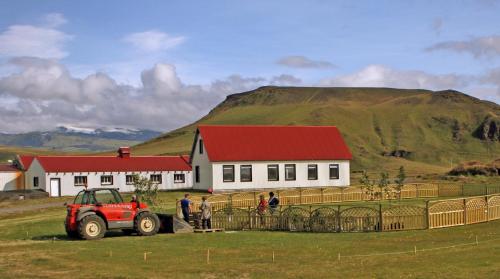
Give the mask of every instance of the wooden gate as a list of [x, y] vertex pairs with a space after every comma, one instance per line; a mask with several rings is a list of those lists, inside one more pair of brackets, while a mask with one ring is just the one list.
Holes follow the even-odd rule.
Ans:
[[396, 206], [382, 211], [382, 222], [383, 226], [381, 230], [386, 231], [409, 230], [420, 229], [424, 229], [427, 227], [426, 220], [426, 209], [422, 207], [414, 206]]
[[429, 224], [429, 228], [438, 228], [454, 226], [461, 225], [465, 225], [464, 214], [464, 204], [462, 200], [450, 200], [446, 201], [441, 201], [433, 204], [429, 206], [428, 212]]
[[472, 224], [476, 223], [485, 222], [488, 220], [488, 215], [487, 211], [488, 211], [486, 199], [483, 197], [476, 197], [478, 198], [474, 198], [466, 199], [466, 224]]

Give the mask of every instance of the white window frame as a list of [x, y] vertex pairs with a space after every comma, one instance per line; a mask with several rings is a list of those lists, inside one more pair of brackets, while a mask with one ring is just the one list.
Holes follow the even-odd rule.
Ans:
[[[156, 184], [162, 184], [162, 175], [160, 174], [151, 174], [150, 177], [150, 181]], [[155, 177], [159, 177], [159, 180], [156, 180], [152, 178]]]
[[[335, 180], [340, 179], [340, 165], [338, 164], [329, 164], [329, 176], [330, 180]], [[337, 176], [332, 176], [332, 169], [337, 169]]]
[[[134, 185], [134, 176], [133, 174], [131, 175], [126, 175], [126, 185]], [[127, 180], [130, 178], [131, 178], [131, 181]]]
[[[288, 181], [296, 181], [296, 164], [285, 164], [285, 180]], [[286, 171], [290, 169], [293, 169], [293, 178], [289, 178], [288, 175], [288, 171]]]
[[113, 175], [101, 175], [100, 179], [101, 185], [113, 185]]
[[[74, 186], [83, 186], [87, 185], [87, 176], [74, 176]], [[79, 181], [80, 180], [82, 181]]]
[[[174, 183], [185, 183], [185, 174], [183, 173], [174, 173]], [[176, 176], [179, 176], [183, 178], [181, 179], [176, 179]]]

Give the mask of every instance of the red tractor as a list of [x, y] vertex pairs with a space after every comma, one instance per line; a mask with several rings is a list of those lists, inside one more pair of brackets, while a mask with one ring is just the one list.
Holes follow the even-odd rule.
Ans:
[[137, 233], [139, 235], [148, 236], [155, 235], [160, 230], [160, 222], [158, 216], [150, 211], [145, 203], [135, 202], [124, 202], [119, 192], [115, 189], [103, 188], [97, 189], [88, 189], [80, 191], [76, 197], [73, 204], [67, 205], [67, 216], [65, 222], [65, 226], [68, 236], [90, 240], [103, 238], [107, 230], [122, 230], [127, 234]]

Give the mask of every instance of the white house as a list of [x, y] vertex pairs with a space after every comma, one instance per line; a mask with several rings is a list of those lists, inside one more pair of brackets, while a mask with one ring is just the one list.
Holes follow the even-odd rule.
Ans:
[[213, 191], [309, 187], [350, 186], [350, 162], [352, 155], [337, 128], [333, 126], [218, 126], [204, 125], [197, 128], [190, 157], [193, 170], [193, 189]]
[[21, 190], [24, 188], [24, 182], [23, 175], [22, 171], [15, 166], [11, 164], [0, 164], [0, 191]]
[[47, 192], [52, 196], [62, 196], [75, 195], [85, 187], [92, 188], [107, 187], [116, 188], [123, 192], [130, 192], [134, 190], [133, 183], [133, 178], [135, 174], [148, 178], [158, 185], [159, 190], [192, 189], [192, 176], [188, 156], [131, 156], [129, 147], [121, 147], [118, 152], [118, 156], [35, 156], [25, 173], [26, 189], [41, 189]]

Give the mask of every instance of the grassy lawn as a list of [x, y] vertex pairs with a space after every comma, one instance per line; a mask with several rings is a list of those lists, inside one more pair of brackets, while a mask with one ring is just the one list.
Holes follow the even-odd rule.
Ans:
[[[500, 221], [445, 229], [382, 233], [345, 233], [337, 234], [274, 232], [234, 232], [207, 234], [163, 234], [151, 237], [124, 236], [119, 233], [109, 233], [107, 238], [97, 241], [79, 241], [66, 239], [63, 226], [64, 208], [54, 208], [36, 212], [5, 216], [0, 218], [0, 278], [39, 278], [66, 277], [119, 278], [332, 278], [336, 277], [363, 278], [496, 278], [500, 265]], [[477, 235], [479, 244], [427, 251], [420, 250], [475, 242]], [[401, 252], [411, 253], [360, 257], [355, 255]], [[163, 198], [175, 199], [181, 191]], [[210, 264], [206, 259], [207, 249], [210, 249]], [[145, 262], [144, 252], [149, 253]], [[412, 253], [416, 245], [417, 255]], [[273, 250], [275, 255], [274, 264], [272, 260]], [[342, 256], [339, 262], [338, 253]]]

